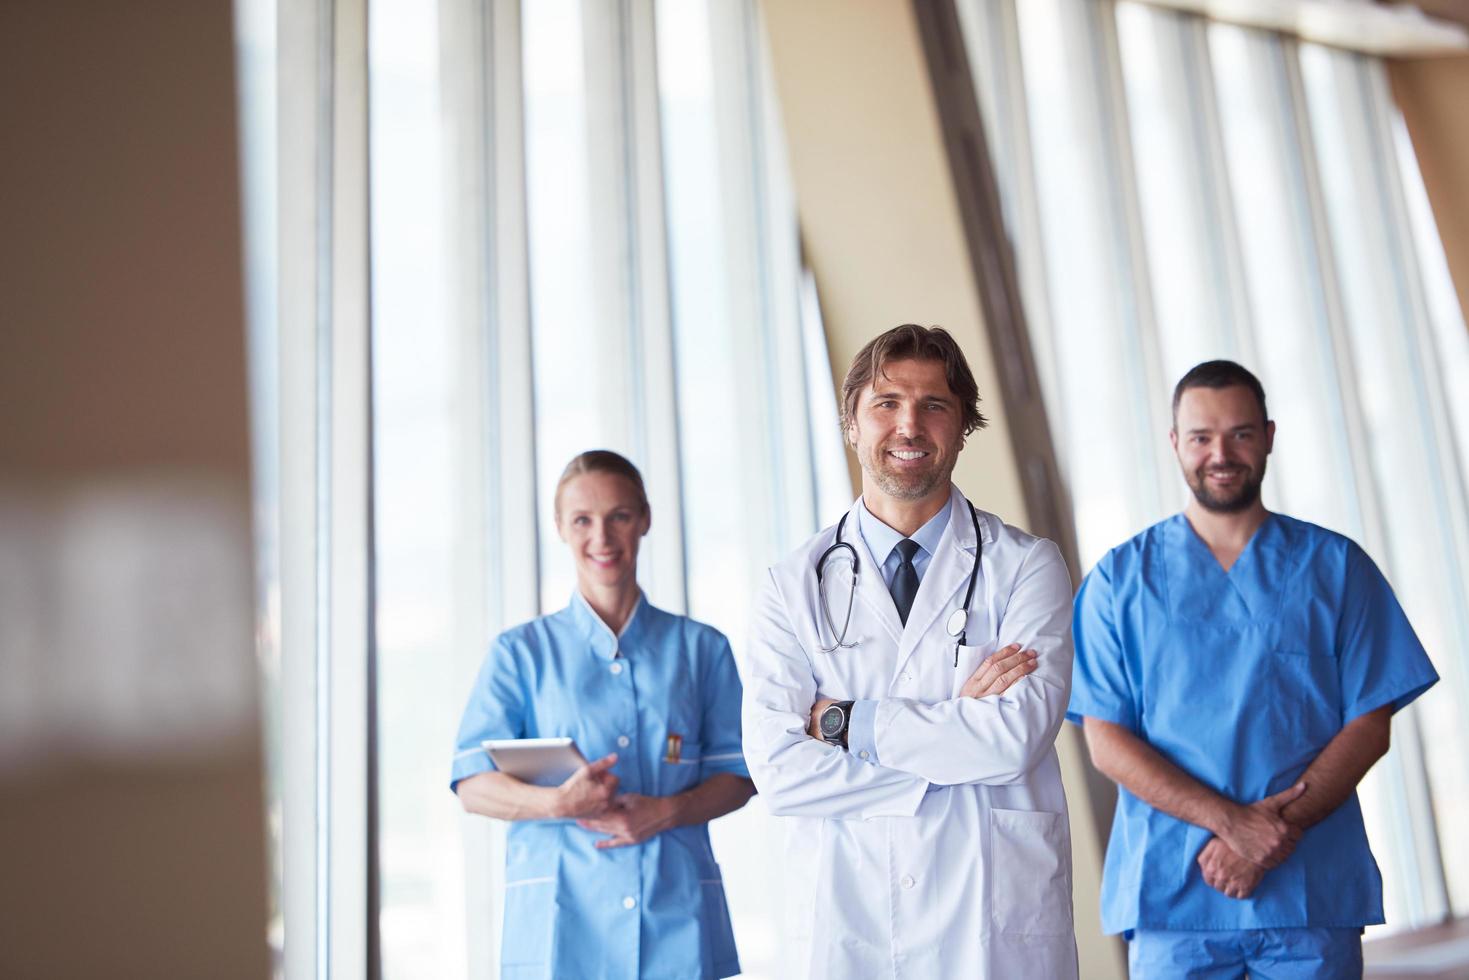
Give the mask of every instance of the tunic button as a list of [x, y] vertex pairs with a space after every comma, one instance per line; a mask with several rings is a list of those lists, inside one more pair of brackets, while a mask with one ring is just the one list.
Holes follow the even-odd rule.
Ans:
[[904, 875], [901, 880], [901, 884], [906, 889], [910, 889], [914, 887], [915, 883], [915, 879], [910, 875]]
[[617, 745], [620, 747], [625, 747], [630, 744], [630, 740], [628, 736], [622, 735], [617, 738]]
[[870, 759], [869, 752], [865, 750], [859, 751], [859, 757], [864, 760]]
[[630, 910], [636, 907], [637, 902], [635, 898], [631, 896], [626, 896], [622, 901], [623, 908]]
[[619, 675], [623, 669], [623, 665], [619, 662], [613, 662], [609, 668], [610, 672], [614, 675]]

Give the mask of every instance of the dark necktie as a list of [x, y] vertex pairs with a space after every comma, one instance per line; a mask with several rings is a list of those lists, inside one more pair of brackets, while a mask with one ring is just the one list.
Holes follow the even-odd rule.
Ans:
[[901, 559], [891, 584], [890, 589], [901, 621], [905, 625], [919, 587], [919, 578], [912, 559], [921, 548], [917, 542], [905, 538], [894, 547]]

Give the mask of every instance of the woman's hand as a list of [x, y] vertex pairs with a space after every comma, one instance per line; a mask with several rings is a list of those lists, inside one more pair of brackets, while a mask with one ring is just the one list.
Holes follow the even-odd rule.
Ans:
[[594, 816], [604, 811], [615, 795], [620, 780], [608, 770], [617, 762], [617, 755], [613, 753], [582, 766], [555, 789], [556, 797], [553, 816], [557, 818], [580, 818]]
[[1020, 644], [1011, 644], [988, 656], [965, 682], [960, 692], [961, 696], [980, 698], [1004, 693], [1017, 681], [1035, 670], [1038, 656], [1035, 650], [1021, 650]]
[[674, 797], [654, 797], [637, 794], [623, 794], [614, 798], [601, 814], [577, 820], [579, 826], [590, 831], [612, 835], [594, 844], [599, 850], [638, 844], [676, 825], [676, 803]]

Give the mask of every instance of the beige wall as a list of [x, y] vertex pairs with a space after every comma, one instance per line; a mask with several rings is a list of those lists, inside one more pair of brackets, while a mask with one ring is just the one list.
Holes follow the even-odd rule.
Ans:
[[[1023, 527], [1027, 517], [996, 376], [911, 4], [897, 0], [762, 0], [807, 257], [817, 279], [837, 383], [857, 350], [880, 331], [903, 322], [945, 326], [958, 339], [975, 371], [991, 426], [972, 437], [956, 469], [955, 480], [977, 505]], [[1069, 724], [1058, 741], [1072, 814], [1077, 934], [1085, 977], [1121, 977], [1123, 972], [1121, 944], [1100, 935], [1098, 908], [1101, 850], [1088, 798], [1079, 737]], [[849, 453], [855, 486], [859, 474]]]
[[[764, 5], [807, 257], [818, 284], [837, 384], [857, 350], [880, 331], [905, 322], [944, 326], [959, 340], [975, 370], [990, 426], [970, 439], [954, 478], [979, 506], [1024, 524], [1024, 504], [987, 341], [917, 33], [907, 4], [891, 0], [860, 0], [856, 2], [771, 0]], [[860, 475], [849, 453], [855, 485]]]
[[1469, 311], [1469, 108], [1469, 56], [1389, 62], [1389, 73], [1395, 98], [1403, 113], [1421, 169], [1462, 309]]
[[107, 4], [65, 0], [12, 0], [0, 6], [0, 467], [0, 943], [0, 977], [263, 977], [269, 974], [260, 738], [252, 641], [249, 453], [237, 184], [231, 3], [223, 0]]

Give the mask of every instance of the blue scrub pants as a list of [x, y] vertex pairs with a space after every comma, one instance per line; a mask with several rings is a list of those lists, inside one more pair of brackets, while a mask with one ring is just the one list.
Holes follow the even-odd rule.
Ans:
[[1181, 978], [1192, 980], [1234, 980], [1246, 976], [1263, 980], [1344, 980], [1363, 977], [1360, 928], [1286, 928], [1230, 931], [1136, 930], [1129, 944], [1129, 969], [1131, 980], [1157, 980]]

